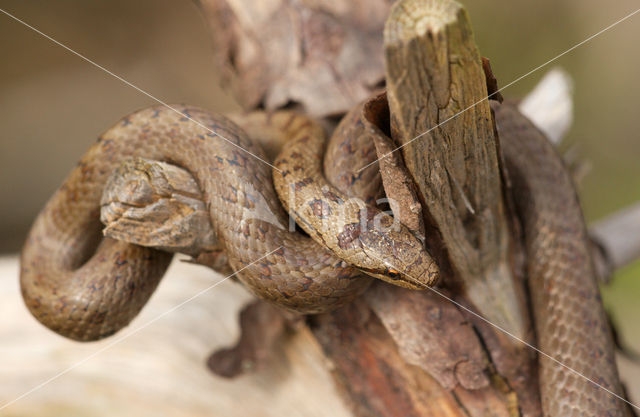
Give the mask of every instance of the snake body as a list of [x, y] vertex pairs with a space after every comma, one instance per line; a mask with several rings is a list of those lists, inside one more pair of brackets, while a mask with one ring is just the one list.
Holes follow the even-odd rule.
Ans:
[[532, 123], [518, 112], [514, 105], [494, 105], [497, 127], [509, 177], [512, 183], [511, 192], [524, 231], [529, 289], [539, 348], [548, 355], [583, 375], [577, 375], [545, 356], [539, 356], [540, 384], [543, 409], [546, 416], [625, 416], [629, 414], [624, 403], [603, 388], [622, 396], [615, 360], [611, 334], [603, 307], [589, 250], [587, 233], [580, 206], [570, 174], [552, 145]]
[[[367, 274], [400, 286], [415, 289], [423, 289], [434, 284], [439, 276], [438, 266], [423, 248], [422, 242], [412, 234], [406, 226], [394, 222], [393, 217], [370, 204], [366, 204], [362, 198], [352, 198], [332, 186], [322, 172], [325, 143], [320, 125], [313, 125], [309, 120], [311, 127], [302, 134], [293, 136], [275, 161], [274, 183], [281, 201], [306, 232], [319, 243]], [[352, 166], [354, 170], [363, 165]]]
[[[135, 112], [104, 133], [75, 168], [36, 219], [22, 253], [21, 280], [24, 299], [31, 312], [44, 324], [69, 338], [91, 340], [107, 336], [127, 324], [144, 305], [169, 263], [170, 256], [161, 252], [107, 239], [99, 240], [99, 200], [108, 176], [122, 159], [138, 156], [170, 162], [191, 171], [207, 201], [214, 229], [241, 281], [257, 296], [304, 314], [326, 311], [346, 303], [363, 291], [370, 282], [360, 271], [409, 288], [423, 288], [437, 280], [438, 269], [416, 238], [405, 227], [386, 228], [380, 233], [373, 225], [374, 218], [389, 227], [393, 219], [361, 201], [375, 202], [376, 190], [360, 191], [360, 201], [352, 202], [348, 190], [330, 186], [341, 181], [340, 173], [325, 166], [329, 180], [321, 175], [325, 141], [321, 127], [306, 118], [285, 113], [275, 116], [264, 113], [244, 122], [248, 131], [260, 131], [275, 126], [274, 135], [286, 136], [287, 144], [277, 160], [273, 187], [271, 169], [239, 148], [265, 159], [264, 152], [232, 121], [192, 107], [174, 107], [214, 130], [213, 134], [173, 111], [159, 106]], [[517, 210], [523, 225], [528, 263], [528, 275], [539, 348], [612, 392], [620, 393], [611, 340], [588, 251], [585, 227], [571, 180], [558, 155], [538, 130], [510, 105], [495, 107], [499, 133]], [[544, 413], [550, 416], [626, 416], [624, 404], [597, 386], [542, 356], [540, 360], [540, 384]], [[348, 161], [335, 162], [337, 167], [352, 166], [352, 180], [363, 156], [376, 159], [372, 144], [340, 142], [338, 137], [326, 152], [331, 155], [340, 154], [340, 146], [359, 152], [350, 152]], [[275, 190], [309, 236], [291, 230]]]
[[[288, 222], [273, 188], [270, 167], [247, 154], [243, 149], [265, 159], [262, 150], [235, 124], [223, 116], [215, 116], [197, 108], [174, 106], [180, 111], [203, 123], [216, 134], [210, 132], [181, 115], [164, 107], [154, 107], [133, 113], [105, 132], [87, 152], [35, 220], [23, 249], [21, 259], [21, 287], [24, 300], [31, 313], [46, 326], [63, 335], [78, 340], [94, 340], [110, 335], [130, 322], [146, 302], [162, 276], [171, 258], [169, 254], [105, 238], [100, 242], [99, 210], [101, 193], [109, 175], [124, 159], [138, 156], [166, 161], [185, 168], [193, 175], [208, 202], [213, 227], [241, 281], [256, 295], [290, 309], [304, 313], [318, 313], [344, 304], [360, 293], [371, 282], [357, 270], [301, 233], [288, 231]], [[283, 122], [298, 123], [297, 118]]]

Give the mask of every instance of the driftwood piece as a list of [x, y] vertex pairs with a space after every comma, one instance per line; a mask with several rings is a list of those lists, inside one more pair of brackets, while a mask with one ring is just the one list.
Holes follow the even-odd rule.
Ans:
[[572, 95], [573, 83], [571, 78], [565, 71], [558, 68], [554, 68], [547, 73], [544, 77], [526, 97], [525, 96], [518, 106], [519, 110], [533, 122], [556, 145], [560, 143], [572, 124], [573, 120], [573, 106]]
[[466, 12], [457, 2], [438, 0], [415, 0], [397, 3], [385, 27], [385, 59], [389, 105], [391, 114], [391, 134], [401, 148], [405, 163], [419, 190], [423, 206], [427, 213], [427, 244], [433, 251], [440, 252], [439, 259], [448, 259], [454, 274], [447, 279], [457, 279], [465, 287], [467, 296], [485, 317], [521, 337], [525, 337], [529, 327], [522, 308], [522, 290], [513, 282], [509, 261], [508, 231], [505, 208], [503, 201], [497, 147], [487, 95], [485, 76]]
[[382, 30], [392, 0], [356, 0], [352, 1], [332, 0], [301, 1], [289, 0], [199, 0], [199, 4], [206, 16], [212, 35], [217, 62], [223, 71], [223, 83], [230, 86], [239, 103], [247, 110], [262, 106], [268, 109], [280, 108], [292, 102], [300, 105], [305, 112], [313, 116], [324, 116], [345, 113], [370, 95], [384, 78], [383, 62], [380, 52], [382, 44]]
[[[439, 263], [446, 286], [459, 287], [471, 303], [470, 308], [525, 340], [530, 336], [530, 327], [521, 283], [513, 278], [509, 255], [509, 231], [503, 199], [496, 138], [490, 110], [486, 104], [477, 108], [472, 107], [487, 96], [486, 80], [479, 54], [475, 48], [466, 14], [460, 5], [451, 1], [400, 1], [393, 7], [385, 28], [385, 61], [391, 135], [402, 148], [404, 162], [417, 188], [417, 194], [424, 211], [427, 246]], [[522, 398], [537, 398], [537, 382], [531, 366], [532, 359], [523, 346], [502, 334], [494, 334], [495, 344], [483, 346], [474, 333], [465, 353], [468, 374], [461, 373], [443, 385], [456, 391], [459, 408], [469, 415], [486, 415], [484, 405], [494, 396], [502, 398], [500, 403], [506, 414], [517, 412], [527, 415], [538, 415], [540, 411], [537, 401], [518, 401]], [[396, 294], [394, 298], [380, 297], [368, 300], [406, 360], [411, 364], [417, 358], [433, 358], [433, 351], [441, 351], [446, 359], [456, 361], [456, 352], [439, 344], [434, 332], [415, 333], [410, 337], [419, 340], [424, 336], [421, 344], [412, 344], [407, 332], [398, 327], [397, 316], [412, 317], [418, 328], [426, 328], [428, 319], [401, 302], [409, 294]], [[410, 385], [402, 385], [389, 395], [399, 401], [403, 396], [413, 397], [416, 389]], [[441, 370], [431, 365], [424, 367], [431, 376], [439, 376], [441, 388], [447, 361], [440, 359]], [[485, 369], [490, 383], [481, 384], [482, 378], [474, 379], [474, 369]], [[348, 381], [355, 377], [349, 367], [336, 367]], [[444, 316], [442, 328], [456, 327], [452, 316]], [[389, 302], [399, 303], [400, 309], [389, 308]], [[323, 345], [325, 351], [332, 358], [331, 346]], [[481, 389], [483, 401], [473, 401]], [[489, 364], [485, 366], [477, 359], [484, 356]], [[450, 124], [438, 129], [429, 129], [445, 122]], [[457, 117], [461, 111], [470, 109], [470, 113]], [[489, 407], [499, 414], [500, 406]], [[523, 377], [528, 384], [516, 384]], [[426, 299], [432, 295], [419, 294]], [[422, 384], [433, 385], [424, 379]], [[413, 351], [407, 359], [406, 351]], [[455, 341], [450, 333], [447, 339]], [[388, 153], [378, 156], [389, 158]]]
[[384, 285], [375, 285], [365, 293], [365, 299], [370, 308], [374, 311], [398, 347], [398, 352], [407, 364], [414, 365], [429, 373], [444, 389], [452, 390], [458, 385], [470, 390], [485, 388], [489, 386], [486, 370], [488, 363], [476, 334], [471, 325], [464, 317], [455, 305], [433, 293], [410, 291]]
[[[239, 337], [238, 316], [241, 309], [253, 300], [252, 295], [241, 286], [205, 268], [175, 260], [153, 297], [128, 328], [111, 338], [85, 344], [64, 338], [46, 329], [32, 317], [20, 299], [18, 257], [0, 257], [0, 310], [6, 319], [0, 321], [0, 416], [50, 417], [71, 416], [94, 417], [212, 417], [353, 417], [338, 395], [320, 349], [312, 333], [305, 326], [281, 337], [273, 347], [273, 355], [265, 366], [239, 378], [231, 379], [220, 377], [205, 367], [210, 351], [232, 344]], [[25, 394], [29, 394], [3, 408], [8, 403]]]
[[215, 374], [228, 378], [232, 378], [247, 372], [254, 372], [262, 370], [274, 356], [274, 352], [278, 347], [278, 343], [282, 341], [283, 334], [294, 318], [282, 310], [268, 303], [257, 300], [246, 306], [240, 313], [240, 327], [242, 331], [239, 341], [233, 347], [220, 349], [213, 353], [207, 361], [207, 365]]
[[[359, 299], [353, 303], [330, 314], [313, 317], [311, 323], [312, 330], [332, 363], [333, 373], [342, 394], [356, 416], [378, 417], [399, 416], [417, 417], [422, 416], [438, 417], [487, 416], [506, 417], [510, 416], [506, 398], [490, 388], [469, 391], [459, 387], [452, 390], [445, 389], [419, 367], [408, 364], [398, 352], [392, 339], [378, 318], [363, 300]], [[461, 402], [476, 406], [466, 408]]]
[[[237, 322], [240, 309], [251, 300], [251, 295], [238, 284], [226, 281], [133, 336], [94, 356], [80, 366], [1, 411], [10, 416], [58, 417], [64, 415], [91, 417], [136, 417], [161, 415], [165, 417], [208, 417], [213, 414], [228, 417], [267, 417], [276, 416], [299, 417], [353, 417], [333, 387], [328, 364], [313, 335], [305, 326], [286, 337], [274, 349], [273, 356], [261, 371], [231, 380], [218, 377], [207, 370], [205, 364], [208, 354], [214, 349], [231, 344], [238, 338]], [[0, 334], [4, 335], [0, 350], [0, 407], [72, 365], [113, 343], [114, 337], [90, 344], [80, 344], [46, 331], [29, 313], [20, 300], [18, 257], [0, 257], [0, 303], [4, 315], [12, 319], [0, 321]], [[132, 331], [223, 278], [208, 270], [176, 260], [161, 283], [159, 289], [142, 312], [131, 324]], [[630, 390], [630, 400], [637, 403], [640, 398], [640, 366], [627, 358], [618, 357], [622, 378]], [[37, 354], [31, 349], [24, 346], [37, 347]]]
[[[419, 191], [419, 196], [426, 214], [427, 246], [450, 274], [444, 277], [448, 285], [462, 288], [456, 301], [519, 338], [531, 341], [532, 335], [522, 282], [514, 272], [519, 265], [513, 263], [509, 241], [509, 226], [503, 196], [498, 147], [490, 109], [487, 100], [490, 77], [485, 74], [483, 63], [475, 45], [467, 14], [457, 2], [436, 0], [406, 0], [395, 5], [385, 27], [385, 60], [391, 135], [397, 142], [407, 167]], [[526, 347], [471, 314], [465, 313], [480, 335], [492, 366], [490, 370], [492, 389], [498, 392], [508, 386], [515, 404], [511, 405], [524, 415], [539, 415], [540, 409], [532, 357]], [[473, 404], [460, 403], [466, 409], [475, 409]]]
[[638, 259], [640, 252], [640, 215], [640, 203], [635, 204], [617, 212], [594, 224], [590, 229], [590, 233], [594, 240], [602, 250], [611, 270], [618, 269]]

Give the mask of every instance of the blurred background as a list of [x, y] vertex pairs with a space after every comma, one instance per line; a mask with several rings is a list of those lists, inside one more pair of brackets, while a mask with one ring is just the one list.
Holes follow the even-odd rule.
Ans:
[[[5, 15], [0, 14], [0, 197], [0, 254], [17, 254], [30, 224], [39, 210], [94, 139], [121, 117], [136, 109], [156, 103], [150, 99]], [[194, 2], [186, 0], [90, 1], [0, 0], [0, 7], [134, 84], [169, 103], [183, 102], [222, 112], [239, 108], [219, 84], [212, 53], [212, 42], [204, 19]], [[574, 79], [575, 119], [564, 146], [577, 145], [582, 158], [588, 161], [592, 168], [582, 184], [580, 192], [587, 218], [591, 222], [640, 199], [640, 120], [637, 99], [640, 95], [640, 56], [637, 45], [640, 38], [640, 18], [638, 14], [559, 59], [553, 65], [563, 67]], [[595, 0], [562, 0], [514, 1], [463, 1], [469, 12], [481, 53], [490, 58], [500, 86], [508, 83], [635, 10], [639, 6], [636, 0], [620, 0], [606, 4]], [[640, 352], [640, 262], [618, 272], [612, 284], [604, 289], [605, 302], [619, 327], [624, 343]], [[503, 91], [503, 96], [514, 97], [525, 95], [550, 67], [546, 67]], [[13, 281], [16, 276], [2, 276]]]

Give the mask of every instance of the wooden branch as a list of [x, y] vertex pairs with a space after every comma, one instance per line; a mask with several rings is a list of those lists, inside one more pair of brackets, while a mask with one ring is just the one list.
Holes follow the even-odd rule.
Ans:
[[283, 0], [198, 0], [198, 4], [202, 9], [209, 24], [218, 65], [223, 71], [223, 83], [233, 91], [235, 96], [246, 111], [262, 106], [268, 109], [278, 108], [296, 102], [305, 113], [318, 117], [343, 114], [370, 95], [384, 79], [383, 61], [380, 52], [382, 45], [382, 29], [393, 0], [331, 0], [309, 1]]
[[244, 308], [239, 315], [240, 327], [242, 331], [240, 338], [233, 347], [220, 349], [213, 353], [207, 361], [208, 368], [219, 376], [231, 378], [248, 373], [254, 373], [265, 368], [274, 357], [274, 353], [282, 339], [286, 329], [293, 321], [286, 312], [271, 304], [257, 300]]
[[[347, 403], [358, 417], [416, 416], [443, 417], [491, 416], [498, 417], [511, 417], [515, 415], [509, 408], [508, 390], [501, 392], [485, 385], [475, 390], [468, 390], [459, 385], [447, 390], [419, 367], [409, 364], [396, 348], [395, 342], [377, 316], [363, 299], [357, 299], [351, 304], [333, 313], [312, 317], [312, 330], [332, 364], [333, 374]], [[428, 310], [422, 317], [420, 321], [429, 319]], [[434, 302], [437, 306], [441, 300], [432, 299], [426, 303]]]
[[573, 122], [573, 102], [572, 95], [573, 83], [571, 77], [564, 71], [558, 68], [553, 68], [540, 80], [533, 90], [522, 99], [518, 106], [519, 111], [526, 116], [556, 145], [560, 144]]
[[520, 337], [526, 337], [528, 329], [527, 313], [522, 310], [522, 291], [512, 278], [509, 260], [509, 240], [506, 210], [503, 201], [497, 147], [489, 104], [485, 99], [488, 95], [481, 58], [476, 47], [466, 12], [457, 2], [443, 0], [412, 0], [398, 3], [393, 9], [385, 29], [385, 55], [392, 136], [402, 148], [404, 160], [419, 190], [424, 208], [427, 212], [427, 243], [439, 260], [448, 259], [453, 273], [445, 278], [462, 284], [469, 299], [486, 318], [505, 328], [509, 328]]
[[[526, 308], [525, 292], [512, 261], [509, 230], [500, 174], [497, 140], [488, 101], [487, 80], [481, 58], [475, 45], [467, 14], [457, 2], [443, 0], [407, 0], [396, 4], [385, 27], [385, 53], [388, 97], [391, 116], [391, 134], [401, 148], [406, 165], [418, 189], [422, 204], [427, 213], [425, 220], [428, 247], [445, 271], [450, 270], [450, 274], [445, 276], [445, 284], [461, 289], [455, 292], [456, 300], [487, 319], [523, 339], [532, 341], [531, 323]], [[507, 386], [516, 399], [520, 412], [526, 415], [537, 415], [539, 408], [536, 378], [531, 359], [524, 346], [472, 316], [468, 316], [481, 338], [491, 365], [487, 371], [491, 376], [491, 389], [500, 390]], [[472, 404], [464, 404], [467, 410], [475, 409]]]

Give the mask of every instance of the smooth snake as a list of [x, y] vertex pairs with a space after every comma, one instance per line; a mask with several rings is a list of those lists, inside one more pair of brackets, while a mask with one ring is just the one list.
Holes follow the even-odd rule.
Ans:
[[[259, 297], [300, 313], [322, 313], [349, 302], [366, 288], [370, 280], [359, 271], [408, 288], [424, 288], [438, 281], [438, 268], [419, 241], [404, 226], [387, 228], [381, 233], [373, 224], [376, 218], [388, 227], [394, 219], [362, 201], [375, 201], [380, 181], [370, 169], [357, 176], [356, 169], [375, 159], [375, 148], [360, 138], [333, 138], [327, 151], [335, 161], [325, 159], [325, 179], [322, 173], [322, 157], [326, 147], [322, 127], [305, 117], [285, 112], [255, 117], [246, 125], [246, 131], [272, 130], [286, 142], [273, 170], [239, 148], [266, 159], [264, 151], [238, 126], [225, 117], [187, 106], [173, 107], [203, 124], [216, 133], [209, 132], [176, 112], [163, 107], [148, 108], [129, 115], [99, 137], [37, 217], [25, 243], [21, 260], [21, 287], [24, 300], [34, 316], [52, 330], [76, 340], [93, 340], [108, 336], [128, 324], [151, 296], [171, 259], [170, 254], [101, 237], [99, 215], [101, 194], [108, 177], [124, 158], [141, 157], [169, 162], [187, 169], [194, 176], [207, 202], [214, 230], [241, 282]], [[530, 290], [539, 348], [607, 389], [621, 393], [610, 334], [590, 258], [584, 222], [570, 176], [553, 148], [538, 130], [511, 105], [494, 106], [511, 191], [524, 232]], [[540, 357], [540, 387], [545, 416], [627, 416], [624, 404], [612, 395], [548, 359]], [[289, 229], [289, 222], [275, 190], [308, 236]]]

